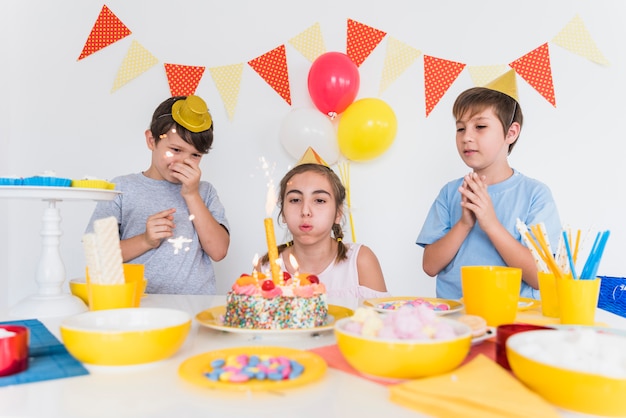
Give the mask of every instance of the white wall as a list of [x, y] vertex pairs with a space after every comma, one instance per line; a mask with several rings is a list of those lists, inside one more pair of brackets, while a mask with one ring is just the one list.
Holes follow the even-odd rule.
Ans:
[[[68, 177], [97, 176], [103, 178], [147, 169], [150, 156], [142, 138], [154, 107], [169, 95], [163, 62], [211, 67], [245, 62], [286, 43], [293, 107], [313, 107], [305, 85], [310, 65], [287, 41], [319, 21], [328, 51], [345, 51], [346, 20], [350, 18], [383, 31], [429, 55], [474, 65], [507, 64], [550, 40], [578, 13], [599, 48], [612, 64], [606, 68], [550, 43], [550, 50], [557, 104], [556, 109], [518, 76], [519, 93], [526, 120], [520, 140], [511, 157], [512, 165], [527, 175], [541, 179], [552, 188], [564, 222], [579, 228], [610, 229], [612, 233], [599, 273], [625, 276], [624, 179], [623, 154], [626, 149], [623, 125], [625, 88], [626, 3], [620, 0], [482, 1], [441, 0], [428, 2], [401, 0], [374, 1], [368, 0], [298, 2], [285, 0], [247, 1], [146, 1], [110, 0], [105, 3], [132, 31], [132, 35], [78, 62], [77, 58], [103, 4], [102, 0], [71, 1], [11, 0], [0, 3], [0, 92], [0, 175], [33, 175], [47, 169]], [[351, 165], [352, 200], [357, 240], [369, 245], [378, 254], [392, 294], [434, 295], [434, 281], [421, 271], [421, 249], [413, 244], [431, 203], [442, 184], [467, 172], [454, 147], [454, 126], [450, 111], [455, 96], [473, 84], [467, 71], [463, 72], [427, 119], [425, 115], [422, 56], [381, 97], [396, 111], [398, 131], [393, 147], [376, 160]], [[266, 184], [258, 161], [261, 156], [276, 163], [276, 182], [294, 161], [283, 149], [278, 138], [279, 125], [291, 109], [249, 66], [245, 67], [235, 119], [229, 120], [207, 69], [196, 93], [208, 100], [216, 125], [214, 150], [202, 161], [203, 176], [217, 187], [232, 226], [232, 244], [227, 259], [216, 264], [220, 290], [225, 290], [236, 276], [250, 268], [252, 257], [265, 248], [263, 224]], [[41, 247], [39, 233], [44, 202], [0, 199], [0, 305], [11, 305], [36, 291], [34, 279]], [[60, 202], [62, 221], [61, 252], [69, 278], [81, 276], [84, 266], [81, 237], [95, 202]], [[160, 60], [158, 65], [112, 94], [111, 88], [119, 66], [132, 40], [137, 40]], [[386, 44], [384, 40], [360, 68], [361, 82], [359, 97], [377, 97]]]

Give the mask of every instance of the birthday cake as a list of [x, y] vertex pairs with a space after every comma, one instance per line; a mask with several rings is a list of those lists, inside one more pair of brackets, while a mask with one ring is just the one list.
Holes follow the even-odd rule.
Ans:
[[262, 273], [251, 275], [243, 274], [238, 278], [227, 295], [226, 304], [226, 309], [223, 320], [224, 325], [232, 327], [251, 329], [301, 329], [312, 328], [325, 325], [327, 320], [328, 308], [325, 285], [319, 282], [318, 276], [301, 274], [294, 278], [287, 273], [283, 273], [283, 279], [278, 284]]

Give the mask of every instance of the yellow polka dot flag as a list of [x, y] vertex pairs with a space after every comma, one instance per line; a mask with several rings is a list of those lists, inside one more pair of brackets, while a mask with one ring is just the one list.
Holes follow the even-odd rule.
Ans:
[[449, 88], [466, 66], [466, 64], [443, 59], [431, 56], [425, 55], [424, 56], [425, 101], [426, 115], [427, 117]]
[[386, 32], [381, 31], [348, 18], [347, 25], [347, 54], [358, 67], [362, 64], [365, 60], [382, 40], [386, 36]]
[[320, 24], [316, 23], [304, 31], [289, 40], [289, 43], [305, 57], [311, 62], [315, 61], [316, 58], [326, 52], [326, 49], [321, 31]]
[[81, 53], [77, 60], [78, 61], [106, 47], [131, 34], [131, 32], [105, 4], [103, 6], [89, 35]]
[[111, 92], [115, 91], [127, 83], [158, 63], [157, 57], [155, 57], [138, 42], [133, 40], [129, 49], [120, 66]]
[[198, 66], [191, 66], [176, 64], [170, 64], [166, 63], [164, 66], [170, 89], [171, 96], [185, 96], [194, 95], [206, 67]]
[[209, 68], [209, 71], [216, 86], [227, 111], [230, 120], [233, 119], [238, 99], [243, 71], [243, 63]]
[[248, 64], [277, 92], [290, 106], [291, 104], [289, 77], [286, 56], [285, 44], [276, 48], [248, 62]]
[[608, 66], [609, 62], [597, 47], [586, 28], [581, 16], [577, 15], [550, 41], [570, 51], [597, 63]]
[[421, 51], [392, 37], [388, 36], [387, 39], [387, 48], [379, 90], [379, 94], [385, 90], [421, 55]]
[[548, 44], [544, 44], [509, 64], [516, 72], [519, 75], [556, 108], [556, 103], [551, 68]]

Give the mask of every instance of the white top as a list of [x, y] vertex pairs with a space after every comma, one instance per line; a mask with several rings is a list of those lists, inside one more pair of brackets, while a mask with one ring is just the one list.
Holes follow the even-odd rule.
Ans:
[[360, 285], [359, 282], [357, 263], [358, 253], [363, 244], [351, 243], [346, 243], [347, 249], [347, 259], [339, 263], [335, 263], [335, 259], [330, 263], [323, 272], [318, 275], [320, 282], [324, 284], [326, 288], [328, 297], [355, 301], [354, 305], [349, 307], [357, 306], [363, 299], [386, 297], [391, 295], [387, 292], [382, 292]]

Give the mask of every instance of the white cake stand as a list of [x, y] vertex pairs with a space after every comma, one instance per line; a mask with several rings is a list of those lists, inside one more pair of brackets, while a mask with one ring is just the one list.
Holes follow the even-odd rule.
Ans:
[[24, 299], [11, 308], [9, 313], [12, 317], [21, 318], [31, 318], [65, 316], [87, 311], [87, 307], [78, 297], [63, 292], [62, 287], [66, 279], [65, 267], [60, 254], [61, 219], [60, 210], [56, 206], [57, 202], [65, 200], [83, 201], [88, 200], [111, 200], [121, 192], [113, 190], [86, 188], [62, 187], [12, 186], [0, 186], [0, 198], [22, 198], [43, 200], [48, 202], [48, 207], [44, 210], [41, 233], [42, 241], [42, 252], [39, 262], [35, 280], [38, 286], [38, 293]]

